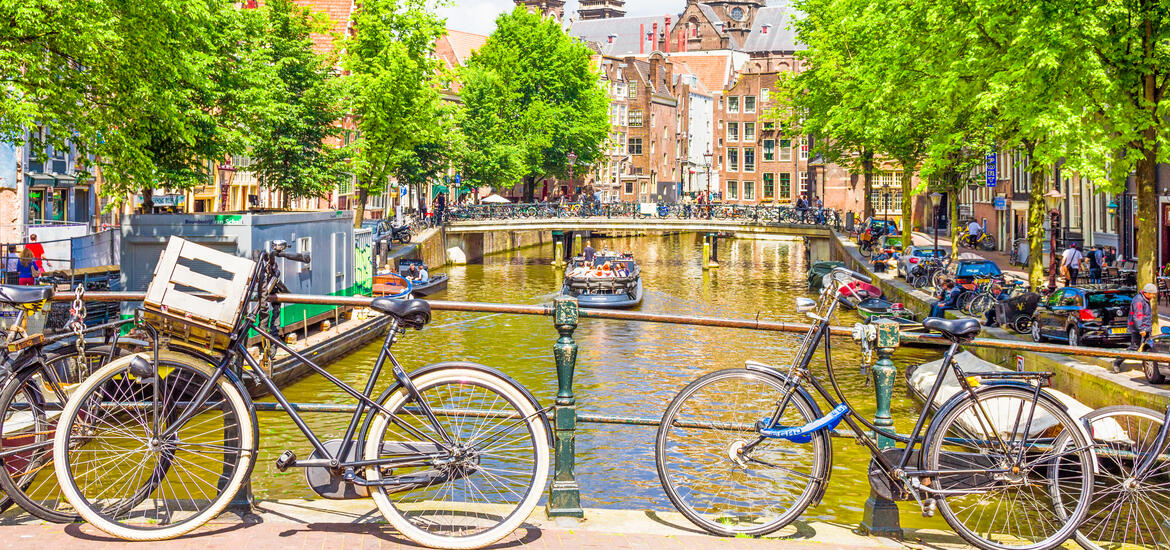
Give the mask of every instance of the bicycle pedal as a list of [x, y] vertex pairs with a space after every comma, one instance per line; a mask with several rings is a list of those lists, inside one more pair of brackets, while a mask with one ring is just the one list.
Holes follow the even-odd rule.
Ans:
[[291, 450], [285, 450], [275, 462], [275, 466], [279, 471], [284, 472], [289, 467], [296, 464], [296, 456]]
[[929, 498], [924, 502], [922, 504], [922, 516], [925, 518], [929, 518], [934, 516], [937, 508], [937, 504], [934, 498]]

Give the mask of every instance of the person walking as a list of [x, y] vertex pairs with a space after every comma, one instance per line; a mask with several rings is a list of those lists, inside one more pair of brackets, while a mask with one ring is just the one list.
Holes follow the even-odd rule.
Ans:
[[[1147, 283], [1140, 292], [1136, 294], [1131, 302], [1128, 320], [1128, 328], [1130, 339], [1129, 351], [1137, 351], [1141, 349], [1143, 344], [1151, 335], [1153, 324], [1153, 313], [1151, 303], [1157, 296], [1157, 287], [1151, 283]], [[1125, 359], [1117, 358], [1113, 363], [1113, 372], [1120, 372]]]
[[45, 253], [42, 243], [37, 242], [38, 238], [36, 234], [31, 234], [29, 237], [30, 241], [24, 248], [30, 251], [35, 259], [37, 269], [43, 271], [43, 257]]
[[1076, 243], [1071, 243], [1062, 256], [1061, 264], [1068, 272], [1068, 277], [1066, 281], [1066, 287], [1077, 285], [1077, 279], [1081, 264], [1084, 257]]
[[446, 193], [440, 193], [435, 199], [433, 204], [435, 220], [435, 225], [440, 227], [443, 223], [443, 218], [446, 207]]
[[23, 285], [30, 286], [35, 284], [35, 278], [41, 276], [42, 272], [37, 266], [33, 252], [27, 247], [22, 250], [17, 266], [17, 270], [18, 284]]
[[4, 259], [3, 265], [4, 271], [4, 284], [18, 284], [18, 279], [17, 271], [18, 269], [19, 255], [17, 251], [16, 245], [9, 245], [7, 248], [7, 253]]
[[1087, 258], [1088, 264], [1090, 284], [1102, 284], [1101, 276], [1104, 265], [1104, 254], [1101, 246], [1095, 245], [1089, 253]]

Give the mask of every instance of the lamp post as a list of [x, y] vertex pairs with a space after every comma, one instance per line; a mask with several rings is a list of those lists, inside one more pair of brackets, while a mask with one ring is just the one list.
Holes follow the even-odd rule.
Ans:
[[943, 195], [937, 191], [930, 194], [929, 196], [932, 206], [932, 210], [934, 218], [933, 222], [934, 230], [934, 248], [936, 252], [933, 254], [937, 254], [938, 245], [939, 221], [938, 209], [940, 205]]
[[704, 206], [708, 219], [710, 216], [711, 186], [711, 172], [713, 155], [711, 151], [707, 151], [704, 155], [706, 172], [707, 177], [706, 196], [704, 202]]
[[1059, 266], [1057, 258], [1058, 236], [1060, 220], [1060, 215], [1059, 207], [1064, 197], [1057, 189], [1053, 188], [1044, 195], [1045, 202], [1049, 209], [1050, 225], [1050, 273], [1049, 288], [1053, 290], [1056, 286], [1057, 271]]
[[573, 187], [574, 169], [575, 163], [578, 157], [574, 152], [569, 151], [566, 156], [569, 166], [569, 185], [568, 185], [570, 194], [572, 193]]

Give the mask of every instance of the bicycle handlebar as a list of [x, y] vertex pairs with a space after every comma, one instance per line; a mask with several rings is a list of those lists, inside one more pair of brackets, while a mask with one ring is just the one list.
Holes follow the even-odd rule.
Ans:
[[308, 253], [297, 253], [283, 252], [284, 251], [273, 253], [278, 257], [287, 259], [296, 262], [308, 264], [311, 262], [311, 255]]
[[870, 277], [854, 271], [843, 267], [836, 267], [832, 272], [839, 272], [847, 275], [853, 278], [862, 282], [868, 283], [872, 283], [872, 278]]

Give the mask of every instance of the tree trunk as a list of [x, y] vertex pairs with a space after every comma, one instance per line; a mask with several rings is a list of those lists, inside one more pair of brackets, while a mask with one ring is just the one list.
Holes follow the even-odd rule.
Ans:
[[862, 151], [861, 156], [861, 163], [863, 175], [865, 202], [863, 206], [863, 220], [873, 218], [875, 213], [871, 197], [873, 193], [873, 180], [872, 182], [874, 159], [874, 153], [867, 149]]
[[903, 170], [901, 184], [902, 199], [901, 204], [901, 227], [904, 235], [911, 237], [904, 240], [904, 246], [909, 246], [913, 244], [912, 234], [913, 230], [912, 209], [912, 183], [914, 171], [913, 170], [917, 163], [902, 161]]
[[529, 175], [525, 177], [524, 184], [524, 188], [523, 201], [527, 203], [534, 202], [535, 175]]
[[1045, 237], [1044, 224], [1044, 219], [1046, 215], [1044, 195], [1047, 189], [1049, 172], [1047, 167], [1032, 161], [1032, 151], [1029, 147], [1029, 172], [1031, 176], [1031, 183], [1029, 191], [1027, 236], [1029, 245], [1028, 264], [1029, 284], [1034, 291], [1038, 291], [1043, 285], [1045, 276], [1043, 246]]
[[950, 254], [952, 258], [957, 258], [958, 254], [958, 239], [960, 228], [958, 221], [959, 213], [959, 206], [958, 195], [959, 184], [961, 179], [959, 173], [953, 170], [948, 171], [947, 182], [948, 215], [949, 233], [951, 244], [951, 250]]
[[145, 214], [150, 214], [154, 213], [153, 200], [153, 189], [148, 187], [143, 189], [142, 194], [143, 205], [142, 206], [142, 212]]
[[[1146, 284], [1154, 284], [1157, 270], [1156, 260], [1158, 241], [1157, 233], [1158, 221], [1158, 198], [1156, 186], [1156, 145], [1145, 145], [1142, 158], [1138, 160], [1135, 175], [1136, 192], [1138, 207], [1137, 222], [1123, 221], [1124, 224], [1131, 224], [1134, 234], [1130, 236], [1136, 241], [1137, 283], [1139, 290]], [[1150, 300], [1154, 310], [1154, 319], [1157, 320], [1157, 300]], [[1150, 135], [1144, 143], [1153, 144], [1155, 138]], [[1146, 132], [1153, 135], [1153, 129]]]
[[367, 188], [359, 185], [357, 189], [357, 199], [355, 207], [354, 224], [354, 228], [360, 228], [364, 218], [365, 208], [369, 193]]

